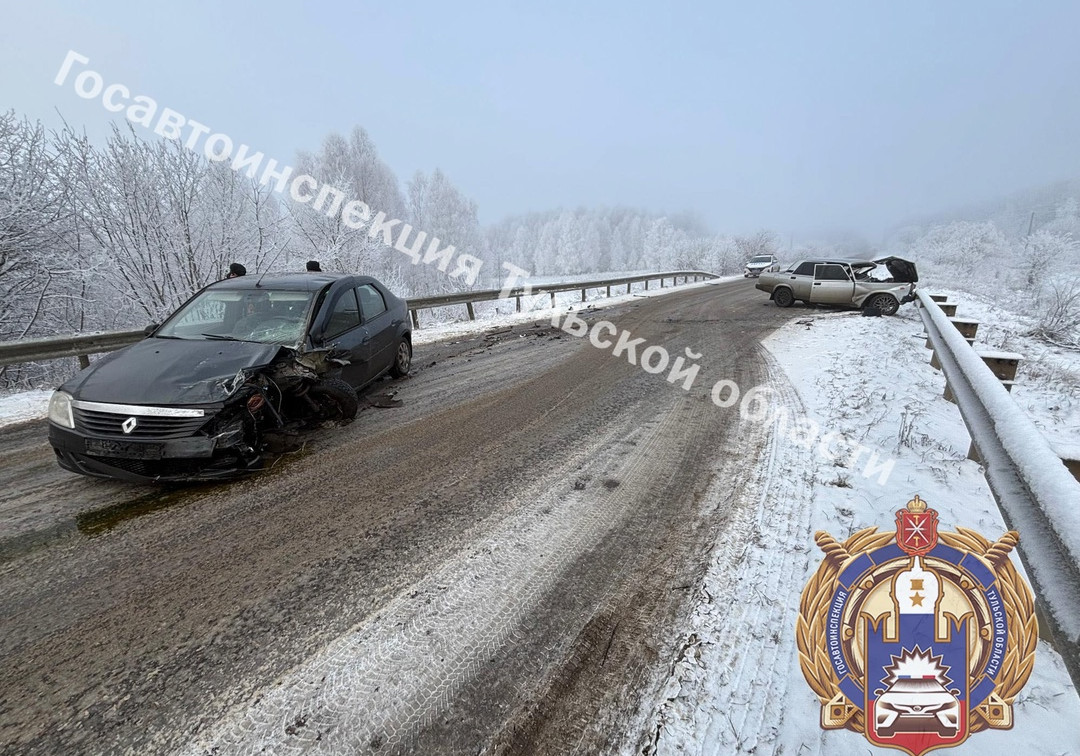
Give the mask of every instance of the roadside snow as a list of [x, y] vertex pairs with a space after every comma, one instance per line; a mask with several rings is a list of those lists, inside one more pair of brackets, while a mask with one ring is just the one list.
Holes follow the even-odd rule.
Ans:
[[21, 393], [0, 397], [0, 427], [16, 424], [45, 417], [47, 413], [49, 400], [52, 394], [52, 390], [40, 390]]
[[[864, 318], [858, 313], [824, 313], [808, 309], [805, 318], [788, 324], [764, 342], [798, 392], [798, 408], [827, 430], [843, 433], [896, 462], [884, 486], [857, 467], [844, 468], [774, 432], [767, 480], [747, 543], [717, 543], [697, 606], [650, 729], [654, 732], [654, 754], [884, 754], [896, 751], [875, 748], [861, 735], [846, 730], [824, 731], [818, 724], [819, 706], [799, 667], [794, 631], [801, 591], [823, 558], [813, 541], [813, 531], [824, 530], [841, 540], [863, 527], [892, 530], [894, 513], [917, 493], [939, 512], [942, 530], [968, 527], [994, 539], [1007, 530], [977, 464], [965, 458], [969, 440], [957, 407], [942, 398], [943, 378], [928, 363], [921, 322], [915, 308], [905, 307], [893, 318]], [[1040, 640], [1032, 676], [1015, 701], [1013, 730], [976, 733], [956, 753], [1080, 754], [1080, 700], [1057, 652]]]
[[[419, 315], [421, 328], [413, 331], [413, 344], [425, 344], [482, 333], [494, 327], [505, 327], [532, 322], [550, 317], [556, 313], [607, 308], [636, 299], [662, 296], [679, 291], [712, 286], [729, 281], [738, 280], [743, 276], [731, 276], [659, 289], [655, 281], [651, 282], [649, 291], [644, 290], [643, 284], [634, 284], [632, 292], [605, 297], [598, 288], [587, 291], [587, 302], [581, 302], [580, 290], [557, 293], [555, 297], [556, 305], [529, 310], [527, 298], [522, 299], [522, 312], [516, 312], [516, 304], [512, 299], [476, 304], [477, 320], [473, 321], [450, 320], [458, 309], [464, 312], [464, 306], [441, 308], [437, 310], [421, 310]], [[545, 293], [536, 301], [540, 304], [550, 304], [550, 296]], [[536, 286], [545, 281], [532, 281]]]

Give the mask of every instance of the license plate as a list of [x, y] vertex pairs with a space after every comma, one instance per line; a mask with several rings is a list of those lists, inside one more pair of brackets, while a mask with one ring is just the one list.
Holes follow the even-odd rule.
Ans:
[[86, 439], [85, 448], [87, 454], [97, 456], [147, 460], [161, 459], [163, 450], [163, 445], [159, 443], [144, 443], [96, 439]]

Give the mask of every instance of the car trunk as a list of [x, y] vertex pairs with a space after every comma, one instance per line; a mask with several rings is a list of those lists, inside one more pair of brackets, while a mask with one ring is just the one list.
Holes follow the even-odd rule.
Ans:
[[919, 279], [916, 267], [914, 263], [897, 257], [888, 257], [874, 261], [880, 264], [884, 264], [893, 280], [898, 283], [917, 283]]

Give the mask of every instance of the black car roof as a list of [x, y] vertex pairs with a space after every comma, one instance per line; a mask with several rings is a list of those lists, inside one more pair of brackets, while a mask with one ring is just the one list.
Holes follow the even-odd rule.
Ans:
[[252, 274], [220, 281], [210, 285], [216, 289], [238, 290], [279, 289], [309, 291], [315, 291], [340, 280], [347, 279], [354, 280], [358, 283], [375, 283], [375, 279], [366, 276], [338, 273], [315, 272], [305, 273], [293, 273], [256, 275]]

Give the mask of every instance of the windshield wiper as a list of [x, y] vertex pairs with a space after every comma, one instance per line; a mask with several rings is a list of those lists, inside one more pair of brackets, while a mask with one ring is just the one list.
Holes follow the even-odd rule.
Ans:
[[216, 334], [210, 333], [201, 333], [202, 336], [210, 339], [225, 340], [238, 341], [242, 340], [229, 335]]

